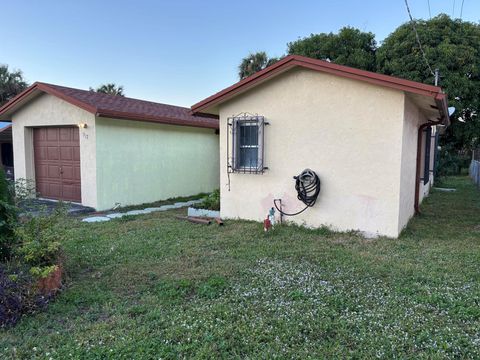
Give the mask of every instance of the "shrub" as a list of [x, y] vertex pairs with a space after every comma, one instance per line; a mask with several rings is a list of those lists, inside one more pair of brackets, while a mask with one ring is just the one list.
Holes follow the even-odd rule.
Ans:
[[448, 146], [444, 146], [440, 151], [439, 155], [437, 171], [437, 175], [441, 177], [456, 175], [460, 175], [464, 169], [468, 169], [471, 159], [471, 155], [467, 153], [458, 152], [457, 150], [449, 148]]
[[12, 255], [15, 244], [16, 243], [14, 233], [14, 229], [17, 224], [18, 217], [17, 214], [17, 209], [15, 205], [10, 186], [5, 176], [4, 170], [0, 166], [0, 261], [7, 261]]
[[2, 327], [15, 324], [21, 316], [22, 310], [22, 289], [18, 282], [14, 281], [4, 270], [3, 268], [0, 268], [0, 326]]
[[221, 190], [217, 189], [204, 198], [200, 204], [198, 204], [197, 208], [199, 208], [211, 210], [220, 210], [220, 191]]
[[68, 222], [65, 209], [60, 206], [53, 213], [49, 214], [44, 213], [30, 218], [25, 221], [15, 229], [15, 235], [18, 237], [19, 245], [17, 252], [20, 258], [20, 260], [31, 267], [31, 274], [41, 277], [45, 277], [55, 270], [55, 265], [60, 261], [61, 249], [61, 242], [65, 239], [66, 233], [66, 229]]
[[24, 314], [33, 312], [44, 307], [48, 303], [48, 298], [37, 293], [34, 280], [24, 269], [18, 269], [11, 271], [4, 265], [0, 265], [0, 328], [14, 325], [20, 318]]
[[31, 201], [35, 199], [37, 194], [36, 191], [35, 181], [21, 178], [22, 179], [17, 179], [14, 183], [14, 198], [16, 206], [24, 205], [28, 205]]

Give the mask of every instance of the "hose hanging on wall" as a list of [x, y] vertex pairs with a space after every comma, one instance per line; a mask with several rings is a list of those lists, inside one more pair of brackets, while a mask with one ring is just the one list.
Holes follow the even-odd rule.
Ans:
[[277, 210], [283, 215], [288, 216], [294, 216], [299, 214], [305, 211], [308, 207], [313, 207], [317, 199], [320, 192], [321, 185], [320, 180], [318, 176], [312, 169], [306, 169], [303, 171], [298, 176], [294, 176], [295, 181], [295, 188], [297, 192], [297, 198], [301, 201], [306, 205], [303, 209], [295, 213], [286, 213], [281, 210], [277, 205], [277, 201], [280, 201], [280, 199], [274, 199], [274, 205]]

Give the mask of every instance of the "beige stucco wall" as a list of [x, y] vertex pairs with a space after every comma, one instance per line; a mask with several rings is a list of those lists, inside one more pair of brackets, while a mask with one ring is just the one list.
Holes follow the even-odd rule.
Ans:
[[118, 204], [122, 206], [151, 202], [163, 199], [197, 194], [203, 192], [210, 192], [219, 187], [219, 137], [213, 129], [206, 129], [158, 124], [126, 120], [97, 118], [96, 124], [98, 205], [99, 210], [109, 209]]
[[[402, 156], [402, 140], [404, 105], [404, 92], [394, 90], [306, 69], [293, 69], [225, 103], [220, 106], [220, 163], [221, 217], [263, 220], [274, 198], [282, 198], [286, 212], [295, 212], [304, 206], [297, 200], [292, 177], [306, 168], [314, 169], [321, 178], [322, 188], [317, 204], [300, 215], [289, 219], [297, 223], [315, 227], [326, 225], [338, 230], [356, 230], [396, 237], [399, 231], [400, 176]], [[243, 112], [257, 113], [266, 117], [270, 124], [265, 131], [265, 165], [269, 168], [263, 175], [231, 174], [229, 192], [226, 159], [226, 122], [228, 117]]]
[[[414, 214], [415, 189], [416, 177], [417, 147], [417, 139], [419, 126], [426, 121], [420, 110], [408, 96], [405, 96], [404, 111], [404, 119], [402, 137], [402, 144], [401, 179], [400, 192], [399, 215], [399, 232], [406, 226], [409, 220]], [[420, 189], [420, 194], [422, 199], [424, 193], [423, 180]]]
[[43, 94], [12, 115], [15, 179], [35, 180], [35, 174], [33, 144], [33, 127], [48, 126], [58, 126], [71, 125], [76, 126], [80, 123], [87, 123], [87, 128], [83, 129], [79, 129], [80, 133], [81, 192], [82, 200], [82, 204], [93, 207], [97, 207], [96, 179], [95, 116], [54, 96], [47, 94]]

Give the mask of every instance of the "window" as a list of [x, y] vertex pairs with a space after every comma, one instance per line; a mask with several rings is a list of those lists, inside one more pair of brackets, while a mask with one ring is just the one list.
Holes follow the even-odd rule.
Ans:
[[259, 158], [258, 154], [259, 146], [259, 141], [258, 137], [259, 133], [258, 121], [250, 121], [236, 121], [237, 130], [236, 128], [237, 137], [236, 142], [237, 157], [236, 162], [237, 160], [236, 168], [257, 168]]
[[13, 147], [11, 143], [2, 143], [1, 146], [1, 163], [5, 166], [9, 167], [13, 167]]
[[263, 162], [264, 154], [264, 125], [267, 124], [262, 116], [252, 116], [244, 114], [240, 116], [236, 116], [228, 119], [228, 151], [228, 168], [229, 172], [255, 173], [262, 173], [266, 169]]

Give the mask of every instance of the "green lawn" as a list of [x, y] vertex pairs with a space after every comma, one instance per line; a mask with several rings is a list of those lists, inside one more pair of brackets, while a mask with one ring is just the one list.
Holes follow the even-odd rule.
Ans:
[[414, 219], [398, 240], [386, 239], [366, 240], [356, 234], [332, 233], [324, 229], [314, 231], [292, 226], [279, 227], [265, 236], [260, 223], [227, 220], [224, 227], [197, 225], [175, 219], [183, 210], [159, 213], [98, 224], [75, 223], [71, 231], [71, 239], [64, 245], [67, 257], [68, 287], [46, 311], [23, 319], [14, 329], [0, 331], [0, 358], [79, 359], [237, 358], [357, 358], [361, 357], [408, 358], [480, 358], [480, 194], [466, 178], [453, 178], [443, 185], [458, 188], [456, 193], [433, 192], [422, 206], [423, 213]]

